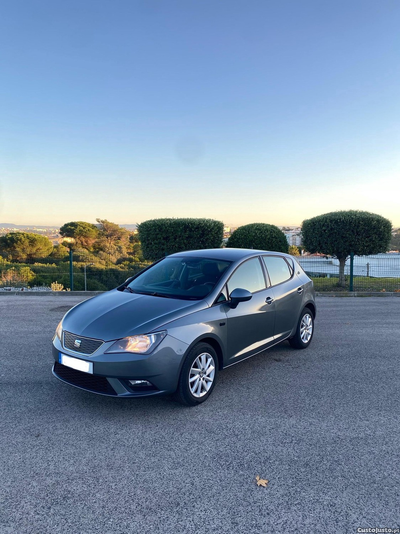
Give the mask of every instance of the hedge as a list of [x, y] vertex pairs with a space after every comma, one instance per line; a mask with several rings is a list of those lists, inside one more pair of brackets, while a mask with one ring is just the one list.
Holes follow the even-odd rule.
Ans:
[[167, 255], [187, 250], [214, 248], [221, 248], [223, 237], [223, 222], [210, 219], [178, 218], [165, 218], [145, 221], [138, 225], [138, 229], [144, 260], [155, 261]]
[[252, 223], [238, 228], [233, 232], [228, 241], [227, 247], [234, 248], [241, 248], [256, 249], [274, 251], [288, 253], [288, 242], [283, 232], [276, 226], [263, 223]]

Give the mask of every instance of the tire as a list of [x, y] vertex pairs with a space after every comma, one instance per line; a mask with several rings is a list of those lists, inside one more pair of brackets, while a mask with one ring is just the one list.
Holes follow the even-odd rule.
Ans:
[[314, 316], [312, 312], [309, 308], [304, 308], [300, 316], [297, 327], [295, 335], [289, 339], [289, 342], [292, 347], [296, 349], [303, 349], [307, 348], [310, 344], [313, 336], [314, 330]]
[[191, 349], [186, 358], [183, 365], [180, 376], [177, 390], [174, 396], [177, 401], [186, 406], [194, 406], [206, 401], [211, 394], [216, 382], [218, 370], [218, 358], [214, 349], [206, 343], [199, 343]]

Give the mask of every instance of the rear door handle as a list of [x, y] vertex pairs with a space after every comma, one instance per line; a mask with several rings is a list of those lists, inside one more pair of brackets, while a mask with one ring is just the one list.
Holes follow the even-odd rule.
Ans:
[[297, 290], [298, 293], [301, 294], [303, 293], [303, 288], [301, 287], [300, 286]]
[[267, 297], [265, 300], [266, 303], [270, 305], [271, 304], [273, 303], [274, 299], [270, 297]]

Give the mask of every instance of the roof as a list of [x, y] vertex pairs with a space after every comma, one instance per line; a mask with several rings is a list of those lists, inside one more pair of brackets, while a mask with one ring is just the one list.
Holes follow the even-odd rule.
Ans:
[[247, 257], [250, 257], [261, 254], [273, 254], [286, 255], [282, 253], [273, 252], [262, 250], [247, 249], [233, 248], [216, 248], [214, 249], [206, 249], [186, 251], [173, 254], [171, 256], [179, 257], [184, 256], [197, 257], [201, 257], [210, 259], [214, 259], [232, 261], [238, 261]]

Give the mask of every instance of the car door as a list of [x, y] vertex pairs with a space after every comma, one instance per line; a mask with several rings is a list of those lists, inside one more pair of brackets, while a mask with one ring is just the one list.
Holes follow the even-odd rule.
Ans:
[[275, 306], [271, 288], [267, 287], [267, 282], [259, 257], [254, 257], [243, 262], [233, 273], [227, 283], [228, 296], [237, 288], [245, 289], [253, 293], [250, 301], [240, 302], [236, 308], [226, 307], [228, 340], [227, 345], [228, 366], [262, 350], [273, 342]]
[[288, 336], [296, 324], [301, 310], [303, 299], [303, 288], [294, 270], [293, 264], [289, 257], [287, 261], [284, 257], [274, 255], [264, 255], [262, 259], [267, 270], [274, 295], [275, 311], [274, 336], [276, 340], [283, 339]]

